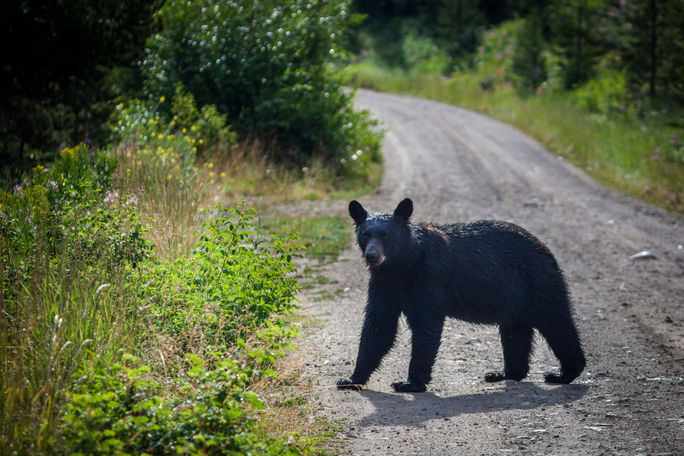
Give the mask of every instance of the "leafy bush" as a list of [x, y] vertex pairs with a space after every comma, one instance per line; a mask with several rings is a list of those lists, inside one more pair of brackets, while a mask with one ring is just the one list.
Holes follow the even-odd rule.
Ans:
[[254, 211], [241, 206], [229, 210], [217, 205], [218, 216], [206, 222], [197, 247], [191, 257], [179, 259], [171, 264], [160, 264], [149, 270], [148, 283], [141, 297], [144, 302], [152, 302], [153, 325], [174, 339], [180, 352], [202, 352], [206, 345], [233, 345], [240, 338], [245, 338], [274, 314], [291, 311], [298, 286], [294, 277], [293, 251], [297, 248], [284, 245], [290, 238], [273, 237], [269, 242], [259, 236], [254, 219]]
[[[321, 155], [344, 171], [340, 159], [348, 159], [358, 150], [362, 150], [366, 156], [377, 159], [379, 145], [367, 113], [356, 113], [352, 107], [353, 93], [345, 90], [343, 81], [328, 64], [344, 55], [341, 46], [345, 30], [357, 21], [357, 17], [349, 12], [349, 1], [309, 0], [295, 0], [285, 3], [274, 0], [256, 1], [206, 0], [193, 2], [170, 0], [158, 13], [164, 29], [149, 40], [147, 56], [143, 63], [148, 89], [155, 98], [171, 99], [179, 83], [194, 95], [200, 106], [215, 104], [219, 112], [227, 114], [227, 120], [244, 138], [250, 135], [277, 140], [282, 150], [289, 152], [287, 158], [303, 165], [312, 155]], [[345, 172], [356, 174], [362, 170], [351, 168]]]
[[405, 37], [402, 45], [407, 66], [418, 73], [423, 74], [431, 74], [440, 75], [446, 73], [449, 68], [449, 57], [446, 52], [438, 47], [433, 40], [425, 36], [419, 36], [412, 32], [408, 32]]
[[628, 94], [626, 88], [626, 80], [624, 72], [616, 70], [603, 70], [597, 77], [591, 79], [575, 90], [569, 93], [571, 100], [578, 106], [589, 111], [605, 114], [616, 112], [625, 111], [628, 100]]
[[173, 378], [174, 390], [165, 392], [164, 384], [154, 378], [149, 367], [141, 364], [135, 356], [123, 355], [123, 363], [113, 363], [99, 357], [92, 366], [85, 366], [78, 374], [79, 378], [62, 415], [64, 445], [73, 455], [138, 454], [183, 454], [194, 455], [217, 454], [297, 454], [278, 441], [255, 433], [245, 404], [260, 410], [264, 405], [253, 392], [247, 390], [249, 380], [262, 374], [248, 365], [247, 366], [221, 352], [214, 352], [206, 360], [194, 355], [186, 356], [186, 370], [180, 375]]
[[192, 161], [197, 157], [204, 157], [227, 150], [236, 143], [236, 136], [227, 123], [226, 116], [218, 112], [215, 106], [208, 105], [198, 109], [194, 96], [183, 91], [182, 87], [178, 86], [173, 97], [168, 100], [163, 96], [154, 102], [143, 102], [134, 99], [126, 104], [119, 104], [112, 119], [112, 131], [117, 141], [134, 145], [139, 148], [156, 148], [160, 147], [174, 150], [176, 154]]
[[[43, 267], [52, 268], [59, 266], [49, 262], [59, 255], [67, 267], [79, 262], [86, 267], [94, 267], [104, 264], [110, 269], [135, 265], [147, 256], [151, 247], [143, 238], [144, 229], [131, 206], [103, 207], [103, 191], [113, 184], [116, 159], [109, 155], [89, 150], [84, 144], [71, 148], [65, 148], [50, 169], [38, 165], [29, 176], [10, 193], [6, 192], [0, 195], [0, 235], [3, 239], [7, 255], [3, 255], [4, 270], [18, 280], [27, 280], [32, 276], [47, 272]], [[17, 290], [21, 288], [20, 283], [10, 280], [14, 284], [11, 289]], [[10, 288], [3, 288], [3, 293], [10, 293]], [[49, 261], [43, 265], [39, 261]]]

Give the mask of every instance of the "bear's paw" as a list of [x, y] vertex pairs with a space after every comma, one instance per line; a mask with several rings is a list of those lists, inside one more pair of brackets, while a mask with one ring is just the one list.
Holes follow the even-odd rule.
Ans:
[[426, 385], [421, 383], [416, 383], [409, 381], [398, 381], [391, 384], [392, 388], [397, 392], [426, 392]]
[[555, 384], [567, 384], [571, 383], [574, 379], [578, 377], [581, 372], [573, 373], [568, 373], [562, 370], [560, 374], [549, 372], [545, 374], [545, 382]]

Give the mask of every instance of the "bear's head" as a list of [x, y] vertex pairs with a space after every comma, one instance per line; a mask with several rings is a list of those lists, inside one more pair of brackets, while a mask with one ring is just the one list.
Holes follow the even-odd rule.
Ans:
[[352, 200], [349, 205], [349, 213], [355, 224], [357, 241], [367, 265], [372, 269], [377, 268], [381, 265], [399, 256], [403, 242], [409, 232], [409, 220], [413, 210], [413, 204], [410, 198], [406, 198], [399, 203], [392, 215], [380, 213], [370, 215], [357, 200]]

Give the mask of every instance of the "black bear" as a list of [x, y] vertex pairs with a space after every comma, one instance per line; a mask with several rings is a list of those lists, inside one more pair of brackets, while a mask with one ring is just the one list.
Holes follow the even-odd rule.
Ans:
[[571, 383], [585, 368], [585, 359], [573, 318], [567, 287], [561, 270], [548, 248], [530, 233], [516, 225], [500, 221], [483, 221], [442, 225], [410, 223], [409, 219], [413, 211], [413, 202], [407, 198], [400, 202], [392, 214], [369, 214], [358, 201], [350, 201], [349, 212], [355, 223], [357, 241], [370, 273], [367, 301], [356, 365], [352, 377], [337, 380], [338, 388], [358, 388], [366, 383], [394, 343], [400, 314], [404, 314], [412, 333], [412, 350], [407, 381], [393, 382], [392, 387], [399, 392], [423, 392], [431, 379], [431, 372], [438, 351], [445, 317], [451, 317], [473, 323], [498, 325], [503, 349], [504, 371], [485, 374], [485, 381], [520, 380], [527, 377], [535, 327], [545, 339], [562, 366], [559, 373], [546, 373], [545, 380], [550, 383]]

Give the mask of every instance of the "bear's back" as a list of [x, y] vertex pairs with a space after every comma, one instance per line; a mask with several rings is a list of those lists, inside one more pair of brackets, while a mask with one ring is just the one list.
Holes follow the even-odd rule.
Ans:
[[[557, 292], [565, 289], [561, 272], [549, 249], [532, 234], [517, 225], [507, 222], [486, 220], [474, 222], [443, 225], [427, 224], [417, 225], [414, 240], [422, 253], [421, 272], [416, 276], [421, 279], [416, 282], [420, 288], [429, 289], [437, 300], [446, 304], [445, 313], [465, 320], [483, 323], [506, 320], [508, 316], [531, 309], [524, 304], [530, 300], [531, 294], [546, 293], [550, 287]], [[467, 304], [478, 301], [478, 307]]]

